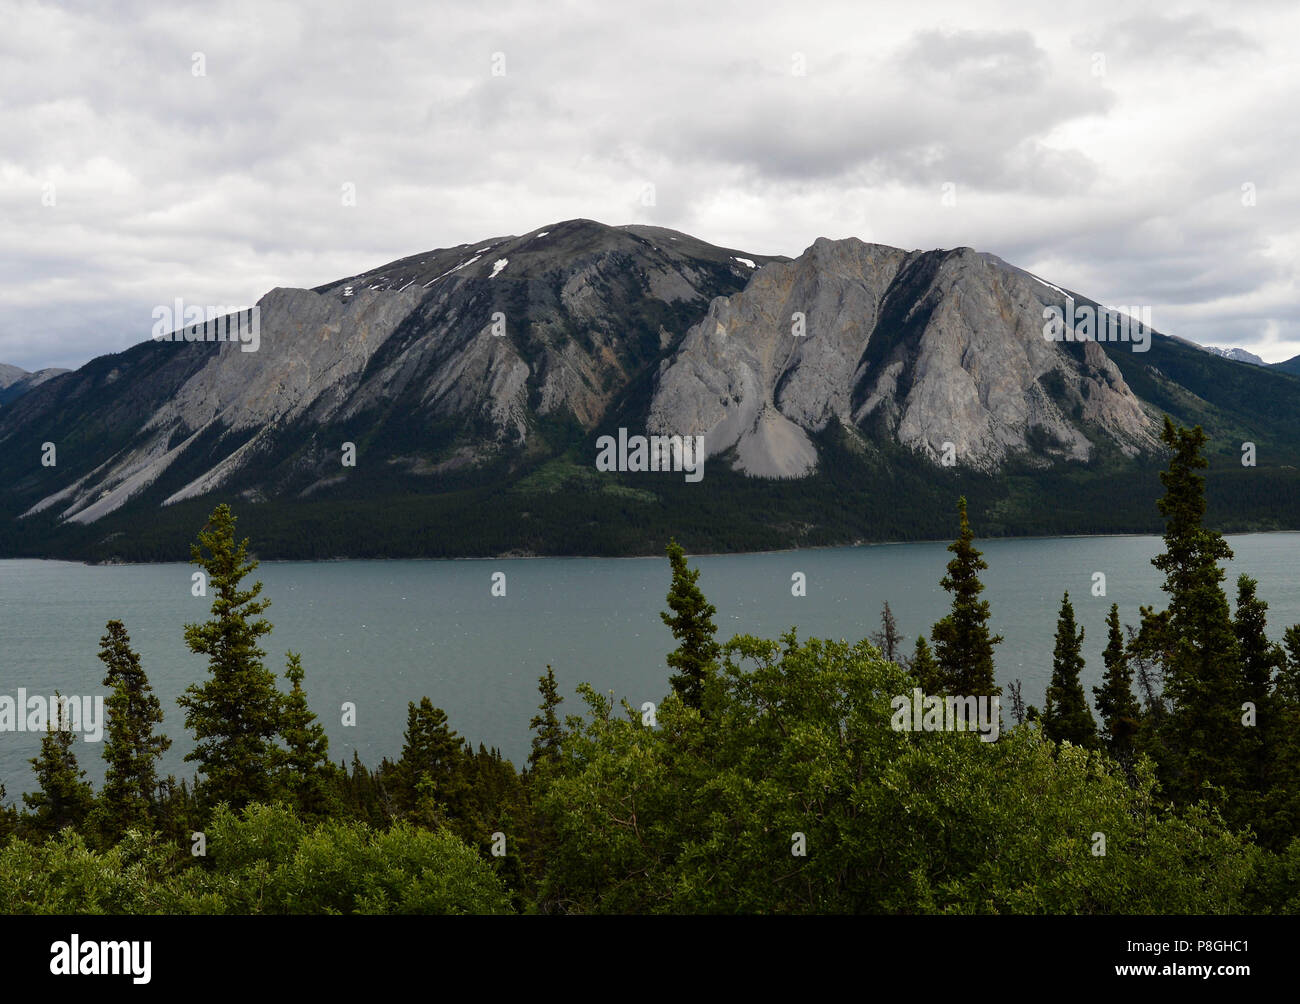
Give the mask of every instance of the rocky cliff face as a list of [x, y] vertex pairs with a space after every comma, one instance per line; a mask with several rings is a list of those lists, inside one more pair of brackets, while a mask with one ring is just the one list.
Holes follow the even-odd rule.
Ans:
[[[527, 233], [427, 252], [311, 289], [275, 289], [260, 300], [257, 346], [185, 340], [147, 341], [43, 380], [0, 368], [0, 397], [23, 381], [23, 393], [0, 406], [0, 554], [176, 560], [215, 500], [234, 501], [278, 557], [655, 552], [671, 534], [690, 533], [700, 547], [725, 550], [948, 534], [955, 465], [983, 523], [999, 533], [1145, 532], [1156, 528], [1149, 506], [1107, 504], [1117, 492], [1150, 491], [1159, 414], [1204, 427], [1234, 471], [1238, 445], [1248, 437], [1272, 463], [1253, 470], [1230, 506], [1250, 526], [1293, 527], [1300, 403], [1294, 378], [1272, 367], [1242, 366], [1172, 337], [1148, 336], [1143, 347], [1045, 339], [1045, 310], [1098, 305], [998, 259], [972, 250], [908, 251], [851, 240], [819, 240], [795, 260], [717, 247], [672, 230], [571, 220]], [[599, 473], [597, 438], [622, 428], [630, 435], [701, 436], [714, 463], [700, 487], [678, 475]], [[344, 442], [355, 445], [356, 466], [345, 464]]]
[[821, 240], [794, 261], [763, 266], [743, 291], [716, 301], [661, 369], [647, 422], [654, 433], [703, 434], [709, 456], [732, 452], [735, 468], [760, 477], [801, 477], [814, 469], [818, 455], [808, 434], [836, 420], [851, 429], [888, 436], [938, 462], [950, 461], [993, 471], [1015, 455], [1043, 465], [1057, 459], [1087, 460], [1102, 437], [1129, 455], [1156, 447], [1155, 423], [1097, 342], [1051, 342], [1044, 337], [1044, 308], [1065, 304], [1067, 293], [997, 259], [971, 250], [908, 252], [854, 240]]
[[526, 444], [539, 419], [562, 416], [589, 430], [602, 419], [612, 399], [701, 315], [711, 298], [740, 290], [756, 267], [776, 259], [713, 247], [686, 235], [651, 227], [612, 227], [578, 219], [530, 233], [425, 253], [312, 290], [275, 289], [261, 299], [257, 351], [229, 343], [161, 339], [99, 360], [19, 401], [0, 417], [0, 443], [19, 456], [37, 457], [43, 441], [64, 446], [59, 465], [29, 474], [18, 487], [33, 490], [23, 515], [55, 510], [62, 519], [91, 523], [150, 490], [162, 492], [162, 505], [193, 498], [238, 482], [258, 495], [309, 494], [340, 479], [339, 437], [322, 431], [339, 427], [366, 444], [370, 460], [426, 474], [475, 463]]

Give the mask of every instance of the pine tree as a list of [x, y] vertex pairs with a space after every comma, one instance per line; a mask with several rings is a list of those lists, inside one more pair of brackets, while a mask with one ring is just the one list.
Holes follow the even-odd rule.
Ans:
[[214, 594], [209, 622], [185, 625], [185, 639], [191, 651], [208, 657], [209, 678], [201, 684], [191, 684], [177, 702], [186, 710], [185, 723], [195, 736], [196, 745], [185, 761], [198, 763], [204, 779], [201, 791], [205, 805], [227, 802], [235, 809], [270, 796], [279, 755], [275, 740], [281, 731], [282, 698], [274, 676], [261, 662], [265, 654], [257, 640], [271, 631], [271, 623], [259, 616], [269, 605], [269, 600], [259, 598], [263, 584], [256, 582], [251, 589], [240, 590], [240, 582], [259, 565], [247, 559], [248, 539], [235, 543], [235, 518], [227, 504], [218, 505], [191, 550], [192, 561], [206, 569], [208, 587]]
[[706, 680], [711, 673], [721, 650], [715, 639], [716, 629], [712, 619], [717, 609], [706, 600], [697, 583], [700, 571], [688, 569], [683, 548], [671, 539], [666, 549], [673, 572], [667, 602], [674, 614], [661, 612], [661, 618], [681, 644], [667, 658], [668, 665], [678, 671], [671, 678], [671, 685], [687, 705], [698, 709], [702, 707]]
[[548, 664], [545, 676], [539, 677], [539, 689], [542, 699], [539, 709], [540, 714], [533, 716], [529, 724], [530, 729], [535, 730], [528, 761], [530, 769], [535, 770], [543, 763], [554, 764], [558, 759], [564, 734], [556, 711], [564, 699], [559, 695], [552, 667]]
[[348, 790], [354, 814], [359, 818], [378, 828], [382, 828], [390, 816], [385, 810], [375, 775], [361, 763], [358, 753], [354, 748], [350, 767], [350, 771], [346, 772]]
[[1160, 764], [1167, 790], [1177, 801], [1193, 801], [1205, 795], [1204, 785], [1210, 784], [1228, 793], [1229, 803], [1242, 791], [1245, 778], [1246, 731], [1241, 722], [1242, 678], [1239, 647], [1222, 582], [1225, 574], [1218, 562], [1233, 558], [1231, 550], [1220, 535], [1203, 527], [1205, 508], [1204, 479], [1195, 472], [1209, 465], [1202, 453], [1206, 438], [1201, 428], [1176, 428], [1167, 415], [1161, 437], [1172, 452], [1167, 470], [1160, 474], [1166, 492], [1157, 505], [1166, 522], [1165, 550], [1151, 562], [1166, 575], [1163, 587], [1169, 598], [1169, 608], [1157, 614], [1144, 607], [1140, 649], [1161, 663], [1169, 709], [1161, 730]]
[[73, 748], [76, 736], [69, 726], [64, 699], [56, 691], [56, 704], [41, 742], [40, 755], [29, 760], [35, 771], [39, 787], [35, 793], [23, 793], [24, 804], [36, 815], [31, 825], [39, 833], [50, 834], [68, 826], [79, 827], [92, 809], [94, 800], [93, 790], [79, 764]]
[[1001, 636], [991, 636], [988, 629], [989, 603], [978, 598], [984, 588], [978, 573], [988, 567], [981, 554], [973, 545], [974, 535], [968, 520], [966, 499], [962, 496], [958, 503], [960, 532], [958, 537], [947, 549], [954, 554], [940, 585], [953, 596], [951, 612], [933, 626], [931, 633], [941, 692], [960, 696], [1001, 695], [1001, 690], [995, 683], [993, 648], [1003, 640]]
[[441, 821], [443, 811], [452, 818], [464, 817], [469, 792], [464, 775], [465, 754], [458, 733], [449, 727], [446, 713], [425, 696], [418, 705], [408, 701], [408, 720], [401, 757], [393, 769], [400, 808], [426, 825]]
[[16, 828], [15, 810], [6, 804], [7, 791], [3, 783], [0, 783], [0, 846], [1, 848]]
[[1081, 652], [1085, 632], [1081, 627], [1077, 629], [1072, 606], [1066, 591], [1059, 611], [1051, 681], [1047, 689], [1042, 724], [1045, 737], [1055, 742], [1067, 742], [1086, 748], [1094, 748], [1097, 743], [1095, 719], [1088, 706], [1080, 678], [1085, 662]]
[[923, 635], [919, 635], [916, 640], [914, 653], [910, 661], [910, 671], [925, 695], [934, 695], [940, 693], [941, 687], [938, 666], [934, 659], [931, 648]]
[[113, 843], [131, 828], [144, 830], [155, 826], [159, 797], [158, 761], [172, 743], [167, 737], [154, 734], [154, 727], [163, 723], [163, 711], [142, 667], [138, 653], [131, 649], [129, 636], [122, 621], [110, 620], [101, 639], [99, 657], [106, 667], [103, 685], [112, 689], [106, 701], [106, 736], [103, 751], [106, 768], [99, 814], [103, 833]]
[[1269, 640], [1266, 633], [1267, 603], [1256, 596], [1257, 581], [1242, 573], [1237, 580], [1236, 614], [1234, 629], [1241, 660], [1242, 676], [1242, 700], [1253, 703], [1259, 714], [1266, 714], [1275, 674], [1285, 665], [1286, 657], [1281, 646]]
[[887, 601], [883, 605], [881, 616], [881, 629], [871, 635], [871, 641], [876, 646], [887, 661], [896, 662], [901, 653], [902, 635], [898, 630], [896, 620]]
[[322, 813], [326, 806], [328, 785], [332, 767], [328, 752], [328, 740], [323, 727], [309, 707], [302, 684], [304, 674], [299, 653], [288, 652], [286, 674], [292, 688], [284, 698], [281, 732], [285, 746], [281, 759], [283, 786], [293, 795], [301, 809], [309, 813]]
[[1018, 678], [1008, 685], [1008, 695], [1012, 701], [1011, 716], [1018, 727], [1026, 722], [1026, 708], [1022, 691], [1022, 681]]
[[1246, 758], [1246, 785], [1255, 795], [1255, 808], [1249, 811], [1250, 818], [1257, 818], [1267, 810], [1259, 799], [1270, 786], [1286, 744], [1277, 742], [1277, 730], [1272, 727], [1281, 709], [1273, 694], [1275, 675], [1286, 665], [1286, 655], [1281, 645], [1270, 641], [1266, 634], [1268, 604], [1256, 596], [1257, 581], [1242, 573], [1238, 578], [1234, 629], [1241, 661], [1241, 697], [1244, 707], [1247, 703], [1254, 709], [1255, 726], [1247, 726], [1243, 742], [1243, 753]]
[[1268, 758], [1267, 790], [1261, 800], [1261, 818], [1254, 822], [1263, 846], [1282, 852], [1300, 830], [1300, 624], [1287, 628], [1284, 637], [1286, 656], [1275, 679], [1270, 696], [1268, 714], [1261, 719], [1260, 726]]
[[1112, 604], [1107, 618], [1108, 640], [1103, 655], [1105, 670], [1101, 686], [1092, 688], [1098, 714], [1101, 718], [1106, 750], [1125, 766], [1131, 763], [1135, 752], [1135, 738], [1139, 727], [1140, 709], [1133, 692], [1133, 677], [1120, 624], [1118, 605]]

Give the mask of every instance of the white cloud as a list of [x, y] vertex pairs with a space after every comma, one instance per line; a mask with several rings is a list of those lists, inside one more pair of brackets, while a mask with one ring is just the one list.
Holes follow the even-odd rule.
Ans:
[[[819, 236], [851, 236], [909, 247], [975, 246], [1107, 302], [1150, 303], [1168, 331], [1209, 343], [1244, 346], [1274, 361], [1300, 352], [1300, 297], [1296, 297], [1300, 127], [1291, 109], [1298, 74], [1288, 48], [1300, 25], [1294, 4], [1190, 5], [1175, 15], [1138, 14], [1120, 0], [1031, 11], [1009, 2], [859, 5], [850, 1], [803, 5], [572, 2], [414, 5], [331, 4], [313, 8], [270, 2], [96, 5], [0, 1], [0, 217], [0, 361], [26, 366], [73, 365], [147, 337], [155, 303], [250, 303], [274, 285], [314, 286], [419, 251], [524, 233], [570, 217], [666, 225], [742, 251], [797, 254]], [[1256, 205], [1242, 206], [1241, 185], [1255, 185]], [[655, 184], [654, 207], [637, 199], [646, 183]], [[191, 73], [200, 52], [207, 75]]]

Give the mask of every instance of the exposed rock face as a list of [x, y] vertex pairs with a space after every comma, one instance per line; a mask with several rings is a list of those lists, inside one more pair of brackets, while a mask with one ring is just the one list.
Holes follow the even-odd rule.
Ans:
[[820, 239], [796, 261], [763, 266], [744, 291], [712, 303], [705, 318], [688, 332], [673, 358], [663, 363], [647, 422], [652, 432], [704, 435], [709, 456], [735, 450], [735, 467], [755, 476], [798, 477], [811, 472], [818, 458], [807, 432], [821, 430], [834, 418], [847, 427], [875, 428], [938, 461], [950, 443], [956, 462], [991, 471], [1016, 454], [1046, 463], [1055, 458], [1089, 459], [1097, 436], [1107, 437], [1128, 454], [1156, 447], [1155, 424], [1098, 343], [1057, 343], [1044, 338], [1044, 307], [1063, 305], [1067, 294], [997, 259], [971, 250], [912, 252], [857, 241]]
[[[313, 290], [275, 289], [261, 299], [258, 351], [230, 343], [149, 341], [50, 380], [0, 369], [0, 389], [28, 380], [27, 391], [0, 409], [0, 475], [9, 480], [4, 503], [11, 512], [89, 523], [130, 504], [168, 505], [222, 489], [253, 499], [321, 497], [349, 479], [339, 460], [342, 441], [354, 441], [366, 454], [366, 471], [435, 480], [459, 475], [498, 457], [547, 448], [539, 427], [594, 431], [619, 404], [618, 420], [660, 434], [705, 437], [707, 455], [734, 452], [735, 467], [756, 477], [799, 478], [814, 470], [819, 460], [812, 435], [836, 421], [869, 437], [892, 439], [938, 462], [951, 450], [958, 463], [992, 471], [1016, 456], [1037, 464], [1088, 459], [1103, 437], [1128, 454], [1155, 447], [1154, 423], [1100, 345], [1045, 341], [1043, 309], [1064, 304], [1067, 293], [989, 255], [969, 250], [916, 252], [849, 240], [818, 240], [797, 261], [714, 247], [685, 234], [648, 226], [611, 227], [575, 219], [533, 232], [419, 254]], [[59, 444], [58, 467], [31, 467], [44, 441]]]
[[[713, 297], [741, 289], [753, 271], [735, 253], [659, 227], [611, 227], [576, 219], [520, 237], [506, 237], [418, 255], [313, 290], [275, 289], [259, 300], [260, 334], [257, 352], [230, 343], [158, 341], [94, 361], [41, 393], [28, 395], [0, 414], [0, 442], [22, 453], [46, 440], [66, 444], [91, 423], [101, 428], [92, 452], [65, 450], [59, 466], [30, 481], [39, 491], [25, 503], [25, 516], [54, 508], [62, 518], [90, 523], [152, 488], [163, 491], [162, 505], [193, 498], [251, 476], [257, 483], [246, 489], [264, 497], [282, 493], [310, 494], [340, 480], [339, 445], [324, 429], [367, 427], [377, 458], [426, 475], [474, 464], [500, 450], [523, 446], [540, 416], [565, 415], [589, 430], [601, 420], [615, 395], [679, 338]], [[755, 265], [777, 259], [749, 254]]]

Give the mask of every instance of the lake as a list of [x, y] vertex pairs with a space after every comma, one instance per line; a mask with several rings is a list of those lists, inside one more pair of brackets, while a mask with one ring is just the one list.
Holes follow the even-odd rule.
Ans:
[[[670, 579], [666, 558], [269, 562], [258, 568], [275, 631], [264, 640], [270, 666], [282, 674], [286, 649], [301, 652], [310, 703], [328, 729], [332, 759], [350, 761], [354, 748], [368, 766], [400, 753], [408, 702], [426, 695], [447, 711], [452, 728], [522, 764], [529, 747], [528, 721], [538, 704], [537, 679], [551, 664], [566, 700], [561, 712], [579, 711], [573, 688], [583, 680], [634, 703], [660, 700], [669, 687], [664, 657], [675, 645], [660, 617]], [[0, 694], [105, 694], [97, 643], [108, 619], [123, 619], [166, 714], [164, 730], [174, 741], [163, 770], [187, 778], [194, 772], [182, 759], [191, 746], [176, 699], [188, 684], [205, 676], [205, 660], [187, 651], [182, 625], [207, 618], [211, 599], [191, 596], [192, 565], [91, 566], [56, 561], [0, 560]], [[801, 635], [858, 640], [879, 628], [879, 608], [887, 599], [909, 644], [947, 611], [948, 597], [938, 585], [950, 556], [943, 542], [691, 558], [706, 597], [716, 606], [720, 640], [741, 632], [773, 638], [795, 625]], [[1063, 589], [1068, 589], [1085, 634], [1086, 692], [1101, 679], [1106, 611], [1116, 601], [1124, 623], [1137, 623], [1139, 604], [1163, 605], [1159, 574], [1149, 562], [1163, 545], [1155, 536], [979, 540], [989, 568], [983, 575], [994, 629], [1006, 639], [995, 651], [999, 684], [1023, 679], [1025, 700], [1040, 706], [1050, 676], [1056, 617]], [[1235, 596], [1235, 576], [1243, 570], [1259, 580], [1273, 639], [1300, 619], [1300, 533], [1232, 535], [1227, 585]], [[13, 801], [34, 785], [28, 761], [39, 749], [39, 734], [4, 732], [0, 734], [0, 777]], [[77, 741], [77, 752], [92, 781], [102, 780], [101, 744]], [[357, 704], [357, 725], [342, 727], [339, 707], [348, 700]], [[794, 572], [807, 576], [807, 596], [791, 595]], [[1095, 571], [1106, 575], [1106, 597], [1091, 595]], [[506, 596], [492, 596], [492, 576], [505, 574]]]

